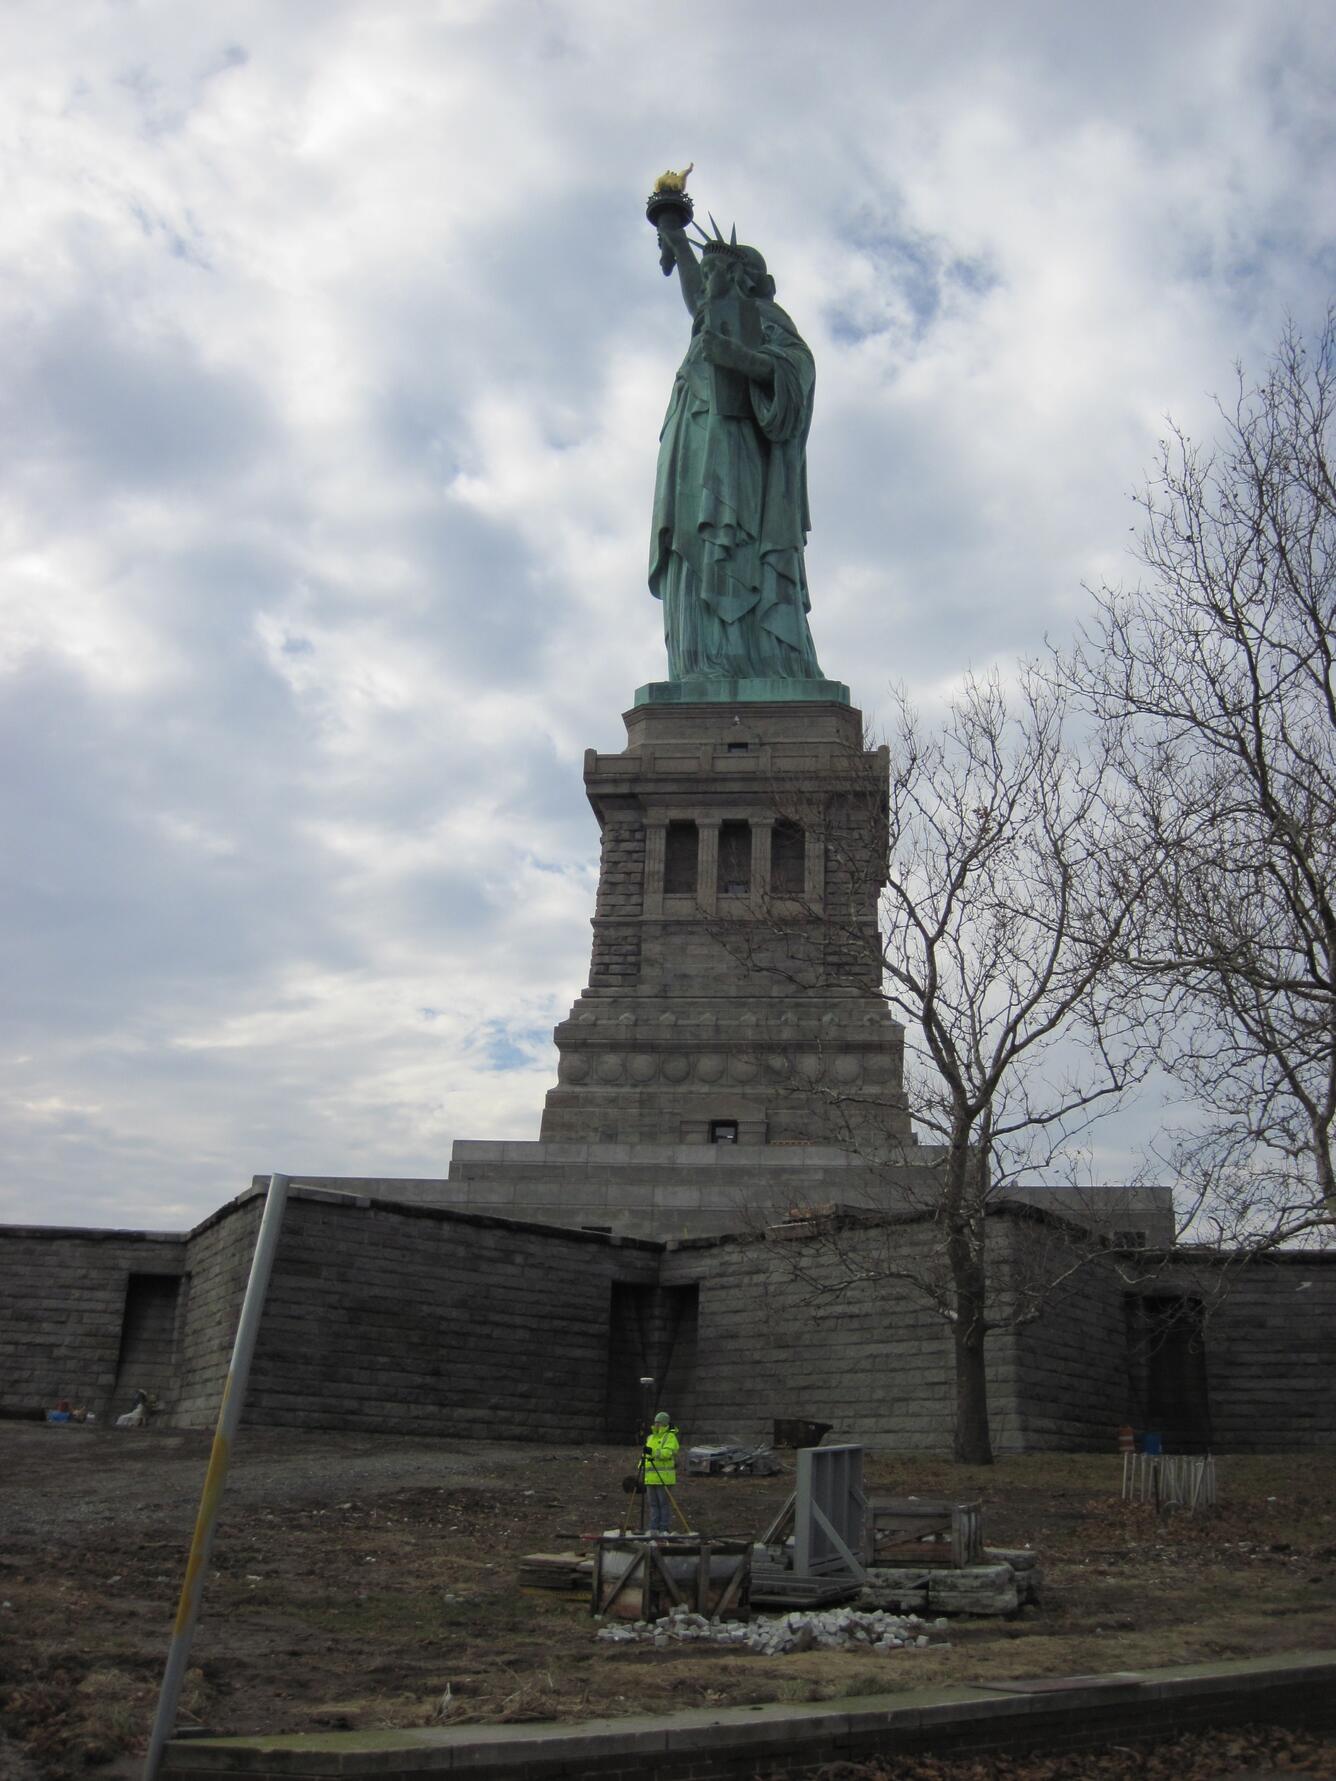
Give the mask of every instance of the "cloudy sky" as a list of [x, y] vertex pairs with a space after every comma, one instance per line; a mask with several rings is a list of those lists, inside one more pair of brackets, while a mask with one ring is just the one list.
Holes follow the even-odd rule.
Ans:
[[665, 660], [644, 566], [657, 430], [688, 325], [642, 212], [654, 175], [694, 158], [697, 201], [762, 248], [818, 361], [809, 570], [820, 659], [874, 719], [894, 681], [930, 702], [966, 667], [1004, 664], [1078, 622], [1085, 582], [1130, 576], [1131, 492], [1170, 413], [1201, 434], [1236, 359], [1260, 366], [1287, 313], [1311, 330], [1336, 286], [1336, 32], [1321, 0], [1156, 4], [695, 0], [654, 8], [595, 0], [233, 0], [212, 9], [160, 0], [13, 0], [0, 11], [2, 432], [0, 693], [5, 803], [0, 1219], [181, 1228], [266, 1171], [442, 1175], [453, 1137], [532, 1136], [556, 1064], [549, 1033], [586, 978], [597, 834], [581, 790], [582, 750], [623, 746], [620, 714]]

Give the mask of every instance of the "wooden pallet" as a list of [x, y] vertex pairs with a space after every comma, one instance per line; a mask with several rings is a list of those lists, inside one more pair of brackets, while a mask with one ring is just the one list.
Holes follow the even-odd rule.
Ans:
[[594, 1568], [592, 1558], [578, 1552], [531, 1553], [520, 1560], [517, 1577], [520, 1587], [544, 1589], [562, 1592], [589, 1593]]
[[753, 1607], [788, 1609], [814, 1609], [836, 1605], [850, 1599], [857, 1593], [860, 1584], [852, 1578], [823, 1575], [800, 1575], [779, 1567], [758, 1566], [753, 1562], [751, 1600]]

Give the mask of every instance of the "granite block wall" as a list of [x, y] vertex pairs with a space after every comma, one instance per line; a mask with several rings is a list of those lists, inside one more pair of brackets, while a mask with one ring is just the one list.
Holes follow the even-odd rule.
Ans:
[[216, 1422], [263, 1209], [264, 1193], [251, 1190], [223, 1207], [191, 1232], [187, 1244], [187, 1282], [174, 1420], [185, 1426], [210, 1427]]
[[[179, 1236], [108, 1230], [8, 1227], [0, 1251], [0, 1411], [20, 1415], [51, 1408], [62, 1398], [93, 1410], [100, 1417], [130, 1407], [113, 1401], [130, 1278], [137, 1274], [181, 1276], [185, 1265], [185, 1240]], [[145, 1390], [166, 1390], [171, 1367], [163, 1379], [144, 1377]]]
[[296, 1191], [289, 1202], [252, 1373], [247, 1421], [567, 1442], [603, 1440], [611, 1369], [636, 1367], [638, 1356], [617, 1354], [609, 1333], [613, 1281], [656, 1284], [658, 1246], [430, 1208], [373, 1203]]
[[1205, 1365], [1212, 1443], [1220, 1451], [1263, 1451], [1336, 1446], [1336, 1253], [1290, 1253], [1254, 1259], [1246, 1265], [1179, 1265], [1165, 1271], [1155, 1290], [1177, 1290], [1195, 1296], [1203, 1305]]
[[[1017, 1333], [1017, 1401], [1022, 1440], [1028, 1449], [1096, 1449], [1108, 1446], [1119, 1424], [1157, 1428], [1171, 1450], [1266, 1451], [1336, 1446], [1336, 1373], [1330, 1335], [1336, 1327], [1336, 1253], [1287, 1253], [1252, 1258], [1193, 1262], [1180, 1256], [1149, 1254], [1125, 1275], [1110, 1261], [1089, 1265], [1053, 1295], [1041, 1320]], [[1180, 1300], [1185, 1318], [1145, 1352], [1144, 1305], [1160, 1305]], [[1018, 1224], [1013, 1241], [1023, 1246], [1027, 1233]]]
[[[907, 1453], [950, 1448], [954, 1382], [948, 1330], [904, 1285], [874, 1280], [812, 1304], [809, 1274], [836, 1284], [839, 1262], [803, 1239], [747, 1236], [662, 1243], [310, 1189], [293, 1189], [253, 1370], [248, 1421], [570, 1442], [606, 1440], [635, 1414], [639, 1373], [661, 1374], [661, 1395], [688, 1440], [765, 1439], [780, 1416], [833, 1422], [837, 1436]], [[1336, 1446], [1336, 1373], [1329, 1334], [1336, 1325], [1336, 1255], [1288, 1253], [1243, 1265], [1147, 1255], [1138, 1281], [1124, 1279], [1109, 1259], [1085, 1267], [1052, 1297], [1038, 1323], [989, 1337], [991, 1419], [997, 1450], [1108, 1449], [1119, 1424], [1145, 1422], [1147, 1367], [1138, 1375], [1129, 1334], [1145, 1324], [1143, 1301], [1189, 1303], [1202, 1341], [1163, 1347], [1160, 1403], [1206, 1396], [1205, 1438], [1219, 1451]], [[65, 1396], [107, 1414], [135, 1384], [157, 1392], [168, 1421], [209, 1427], [217, 1412], [264, 1199], [254, 1191], [224, 1207], [187, 1236], [12, 1227], [0, 1234], [0, 1414], [35, 1414]], [[1052, 1267], [1060, 1222], [1012, 1211], [989, 1221], [994, 1288], [999, 1302], [1036, 1267]], [[924, 1226], [846, 1233], [868, 1264], [893, 1253], [913, 1269], [932, 1241]]]
[[[891, 1282], [868, 1282], [812, 1302], [812, 1285], [794, 1273], [799, 1243], [747, 1238], [681, 1245], [665, 1253], [661, 1276], [666, 1284], [697, 1282], [699, 1287], [692, 1439], [769, 1439], [774, 1418], [807, 1418], [834, 1423], [832, 1436], [904, 1452], [948, 1451], [953, 1434], [954, 1378], [950, 1333], [920, 1298]], [[1020, 1438], [1013, 1396], [1014, 1369], [1010, 1337], [1003, 1331], [990, 1342], [989, 1371], [995, 1439], [1000, 1448], [1016, 1447]], [[901, 1225], [893, 1235], [899, 1264], [928, 1243], [926, 1232]], [[837, 1285], [841, 1263], [814, 1252], [801, 1258], [803, 1271]], [[888, 1238], [876, 1231], [862, 1239], [872, 1262]], [[847, 1239], [856, 1256], [858, 1234]]]
[[[1135, 1419], [1130, 1401], [1123, 1285], [1110, 1262], [1093, 1260], [1048, 1293], [1040, 1319], [1015, 1329], [1011, 1340], [1016, 1442], [1025, 1450], [1114, 1450], [1119, 1426]], [[1061, 1230], [1046, 1220], [1033, 1221], [1004, 1215], [990, 1220], [990, 1242], [999, 1257], [993, 1280], [1002, 1296], [1015, 1279], [1056, 1279], [1082, 1252], [1065, 1251]]]
[[641, 922], [646, 845], [645, 829], [641, 822], [610, 817], [603, 826], [599, 887], [597, 893], [590, 985], [605, 988], [633, 986], [639, 978], [641, 957]]

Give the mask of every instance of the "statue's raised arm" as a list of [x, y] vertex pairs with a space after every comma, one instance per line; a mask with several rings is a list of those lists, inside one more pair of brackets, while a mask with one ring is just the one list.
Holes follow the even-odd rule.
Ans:
[[701, 300], [702, 288], [698, 261], [684, 230], [693, 215], [693, 202], [686, 190], [687, 179], [695, 164], [690, 162], [682, 172], [669, 170], [660, 175], [647, 202], [647, 217], [657, 228], [660, 251], [660, 264], [665, 276], [671, 276], [674, 269], [678, 270], [682, 294], [689, 312], [694, 316]]
[[813, 357], [788, 315], [775, 302], [775, 283], [760, 252], [720, 233], [703, 236], [700, 259], [685, 232], [693, 210], [682, 173], [663, 175], [646, 207], [658, 231], [664, 272], [677, 270], [684, 300], [693, 319], [691, 343], [676, 377], [660, 441], [649, 571], [650, 590], [663, 603], [670, 680], [822, 679], [809, 629], [804, 552], [809, 523], [805, 461], [815, 382]]
[[703, 284], [700, 267], [691, 243], [684, 230], [664, 224], [658, 232], [664, 255], [672, 261], [667, 270], [677, 269], [682, 296], [689, 313], [694, 317], [698, 310], [703, 296]]

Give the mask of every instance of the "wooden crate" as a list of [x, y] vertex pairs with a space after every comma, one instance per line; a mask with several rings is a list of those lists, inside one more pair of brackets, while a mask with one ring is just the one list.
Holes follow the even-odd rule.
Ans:
[[867, 1564], [879, 1567], [915, 1566], [933, 1564], [960, 1569], [979, 1561], [983, 1550], [981, 1504], [912, 1498], [869, 1501], [865, 1519]]
[[697, 1535], [640, 1536], [606, 1535], [599, 1539], [595, 1551], [591, 1611], [596, 1615], [653, 1621], [680, 1605], [712, 1618], [746, 1618], [750, 1611], [751, 1540], [734, 1538], [708, 1538]]

